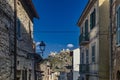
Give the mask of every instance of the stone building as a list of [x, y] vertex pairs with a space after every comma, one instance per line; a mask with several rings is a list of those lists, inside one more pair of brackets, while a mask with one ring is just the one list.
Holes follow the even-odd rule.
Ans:
[[40, 68], [43, 72], [42, 75], [42, 80], [50, 80], [50, 76], [51, 70], [49, 61], [45, 60], [40, 64]]
[[110, 21], [111, 19], [110, 26], [110, 33], [111, 35], [110, 36], [111, 42], [110, 51], [111, 49], [110, 56], [111, 54], [110, 59], [111, 57], [110, 62], [110, 76], [111, 80], [120, 80], [120, 0], [109, 0], [110, 2]]
[[[34, 53], [33, 46], [33, 37], [32, 33], [33, 29], [33, 19], [34, 17], [38, 18], [38, 16], [33, 5], [32, 1], [30, 0], [16, 0], [17, 2], [17, 30], [17, 62], [17, 80], [34, 80], [34, 77], [31, 75], [35, 75], [34, 74], [32, 70], [33, 68], [32, 58], [28, 55]], [[13, 80], [13, 73], [14, 64], [13, 66], [14, 61], [13, 61], [14, 43], [14, 0], [0, 0], [0, 80]]]
[[67, 73], [63, 71], [61, 71], [59, 76], [58, 79], [59, 80], [68, 80], [67, 77]]
[[60, 72], [58, 71], [53, 71], [51, 67], [51, 63], [46, 59], [44, 59], [40, 64], [40, 68], [42, 71], [41, 76], [42, 76], [41, 80], [58, 80], [59, 78]]
[[109, 16], [109, 0], [89, 0], [88, 3], [85, 8], [81, 16], [78, 21], [78, 26], [80, 26], [80, 37], [79, 41], [80, 47], [80, 80], [109, 80], [109, 21], [110, 23]]
[[34, 72], [33, 70], [34, 74], [34, 80], [42, 80], [42, 74], [43, 72], [40, 68], [40, 64], [43, 59], [42, 58], [39, 54], [34, 54], [34, 70], [33, 68]]

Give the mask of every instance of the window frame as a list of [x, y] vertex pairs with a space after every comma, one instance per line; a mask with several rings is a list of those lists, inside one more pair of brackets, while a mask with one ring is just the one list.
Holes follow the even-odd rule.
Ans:
[[116, 27], [117, 25], [116, 30], [116, 42], [117, 46], [120, 46], [120, 5], [119, 5], [116, 10]]
[[[92, 63], [95, 63], [96, 61], [96, 57], [95, 59], [96, 55], [95, 57], [96, 51], [96, 45], [94, 43], [91, 47], [91, 59]], [[94, 48], [94, 56], [93, 53], [93, 46]]]
[[17, 40], [22, 40], [22, 36], [21, 27], [21, 23], [20, 19], [17, 19], [17, 28], [16, 28]]
[[89, 64], [89, 49], [86, 49], [86, 64]]
[[[88, 30], [89, 30], [88, 25], [88, 19], [86, 19], [85, 22], [85, 35], [88, 34], [89, 31]], [[86, 29], [87, 28], [87, 31]]]
[[96, 10], [95, 7], [90, 15], [90, 30], [91, 30], [95, 27], [96, 23]]
[[84, 64], [84, 52], [82, 52], [81, 55], [81, 64]]

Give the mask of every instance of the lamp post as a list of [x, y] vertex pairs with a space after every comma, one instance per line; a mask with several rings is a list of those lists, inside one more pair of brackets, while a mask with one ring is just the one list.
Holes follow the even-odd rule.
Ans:
[[[39, 47], [41, 52], [37, 52], [36, 54], [40, 53], [40, 55], [41, 53], [43, 57], [43, 52], [45, 51], [45, 47], [46, 45], [42, 40], [38, 46]], [[36, 59], [34, 54], [34, 58], [35, 61], [33, 62], [34, 66], [34, 79], [37, 80], [37, 76], [38, 76], [36, 72], [37, 61], [38, 62], [39, 62], [39, 58], [38, 60], [36, 60], [35, 59]]]
[[42, 40], [39, 45], [41, 53], [42, 53], [42, 57], [43, 55], [43, 51], [45, 51], [45, 47], [46, 45]]

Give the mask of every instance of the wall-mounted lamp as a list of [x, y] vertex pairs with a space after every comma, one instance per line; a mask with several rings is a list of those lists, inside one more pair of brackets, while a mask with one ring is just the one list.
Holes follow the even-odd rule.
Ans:
[[43, 51], [45, 51], [45, 47], [46, 45], [42, 40], [39, 45], [40, 50], [42, 54], [43, 57]]

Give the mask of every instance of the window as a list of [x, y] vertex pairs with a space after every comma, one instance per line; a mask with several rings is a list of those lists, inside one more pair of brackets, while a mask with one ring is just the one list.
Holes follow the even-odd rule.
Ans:
[[83, 30], [83, 26], [81, 29], [81, 33], [85, 32]]
[[25, 75], [25, 79], [23, 80], [27, 80], [27, 70], [26, 68], [24, 72], [25, 73], [24, 77]]
[[93, 29], [95, 27], [96, 21], [96, 10], [94, 9], [95, 10], [91, 13], [90, 18], [90, 29]]
[[84, 80], [84, 77], [82, 77], [82, 80]]
[[84, 64], [84, 53], [81, 53], [81, 64]]
[[89, 33], [88, 32], [88, 20], [86, 20], [85, 23], [85, 34]]
[[116, 73], [117, 77], [117, 80], [120, 80], [120, 71], [117, 71], [117, 75]]
[[17, 33], [16, 31], [17, 35], [17, 39], [20, 40], [21, 38], [21, 23], [19, 19], [17, 21], [17, 31], [16, 29]]
[[92, 48], [92, 63], [95, 63], [95, 45], [93, 45]]
[[113, 2], [113, 0], [110, 0], [111, 5]]
[[117, 44], [120, 45], [120, 5], [119, 8], [117, 10], [117, 38], [116, 41], [117, 39]]
[[86, 64], [89, 64], [89, 57], [88, 48], [86, 51]]

